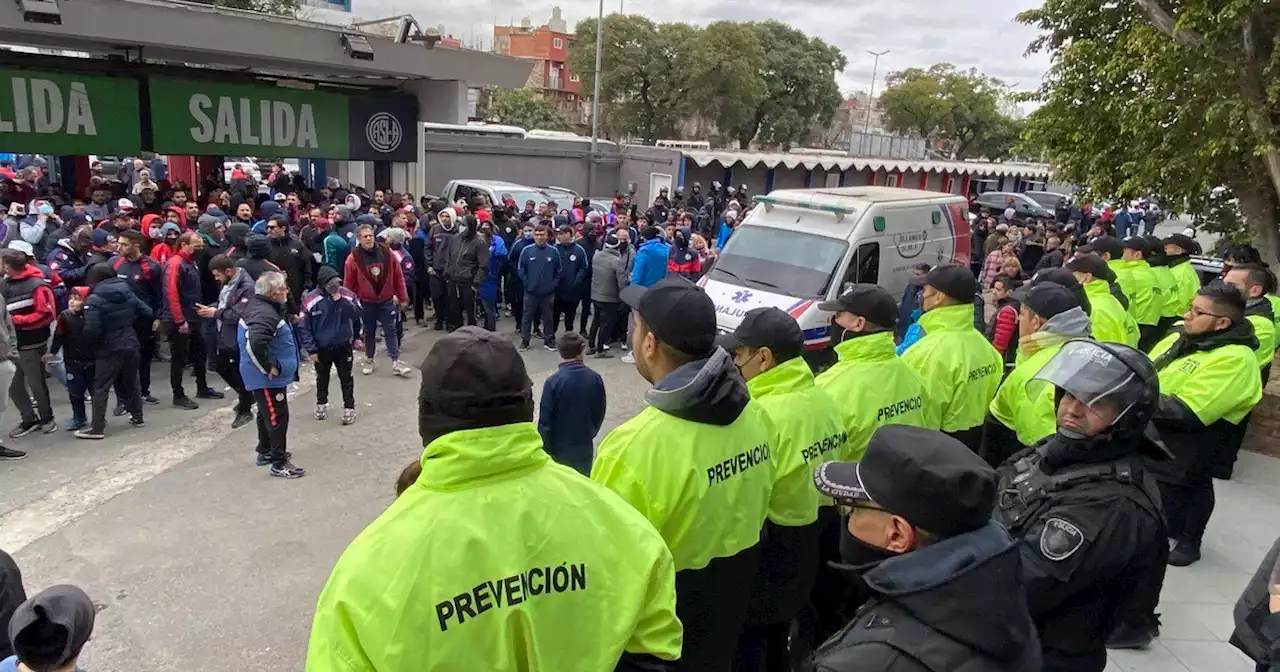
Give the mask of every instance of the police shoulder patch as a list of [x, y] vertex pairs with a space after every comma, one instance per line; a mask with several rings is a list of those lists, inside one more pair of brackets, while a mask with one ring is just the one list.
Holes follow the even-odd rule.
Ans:
[[1047, 520], [1042, 531], [1039, 544], [1041, 553], [1049, 560], [1057, 562], [1065, 560], [1073, 555], [1083, 544], [1085, 537], [1079, 527], [1063, 519], [1054, 517]]

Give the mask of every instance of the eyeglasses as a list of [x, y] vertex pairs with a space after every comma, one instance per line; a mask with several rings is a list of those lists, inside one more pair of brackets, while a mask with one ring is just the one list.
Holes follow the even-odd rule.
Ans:
[[833, 498], [833, 501], [841, 515], [846, 517], [852, 514], [856, 510], [885, 512], [885, 509], [870, 505], [852, 501]]
[[1218, 314], [1204, 311], [1193, 305], [1188, 309], [1188, 315], [1190, 315], [1190, 319], [1195, 319], [1202, 316], [1211, 316], [1217, 318], [1229, 319], [1228, 316]]

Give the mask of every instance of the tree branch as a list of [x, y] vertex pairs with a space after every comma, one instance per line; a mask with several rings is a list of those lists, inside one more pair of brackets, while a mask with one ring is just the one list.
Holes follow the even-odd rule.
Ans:
[[1205, 39], [1198, 32], [1178, 27], [1175, 19], [1159, 4], [1158, 0], [1134, 0], [1137, 5], [1147, 16], [1154, 26], [1159, 30], [1181, 44], [1192, 46], [1208, 47]]

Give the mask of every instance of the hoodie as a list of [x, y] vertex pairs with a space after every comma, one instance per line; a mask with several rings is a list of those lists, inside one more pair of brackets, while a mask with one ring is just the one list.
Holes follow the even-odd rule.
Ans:
[[247, 255], [237, 262], [237, 266], [247, 271], [251, 279], [255, 281], [265, 272], [270, 271], [280, 272], [280, 268], [270, 261], [271, 245], [269, 240], [265, 235], [251, 234], [247, 242]]
[[853, 583], [867, 592], [871, 598], [842, 631], [818, 648], [806, 670], [817, 672], [931, 672], [941, 670], [963, 670], [977, 672], [1039, 672], [1041, 666], [1040, 644], [1021, 582], [1019, 544], [995, 521], [984, 527], [868, 566], [835, 566]]
[[220, 287], [217, 299], [212, 305], [216, 305], [214, 319], [218, 328], [216, 351], [234, 351], [238, 350], [237, 329], [241, 316], [241, 309], [255, 293], [254, 281], [243, 268], [239, 268], [230, 281]]
[[320, 269], [317, 279], [318, 288], [307, 293], [302, 302], [302, 316], [296, 324], [301, 347], [309, 354], [315, 354], [321, 350], [338, 347], [349, 346], [361, 331], [361, 303], [353, 292], [345, 287], [340, 287], [336, 302], [325, 290], [324, 286], [330, 279], [338, 277], [337, 271], [325, 266]]
[[257, 234], [266, 235], [267, 231], [266, 224], [274, 216], [278, 214], [284, 214], [279, 203], [273, 200], [267, 200], [260, 207], [261, 218], [252, 225], [251, 229], [252, 233]]
[[143, 319], [150, 320], [154, 318], [153, 310], [135, 295], [128, 281], [119, 277], [111, 277], [101, 281], [92, 288], [84, 307], [84, 335], [91, 342], [96, 343], [97, 358], [120, 352], [136, 352], [140, 346], [134, 327], [136, 322]]

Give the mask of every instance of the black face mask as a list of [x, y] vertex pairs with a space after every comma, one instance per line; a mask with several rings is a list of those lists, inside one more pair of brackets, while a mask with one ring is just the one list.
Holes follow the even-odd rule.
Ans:
[[899, 554], [867, 543], [850, 533], [846, 524], [842, 529], [842, 533], [840, 541], [840, 548], [841, 560], [844, 564], [856, 567], [874, 566], [885, 560], [898, 556]]

